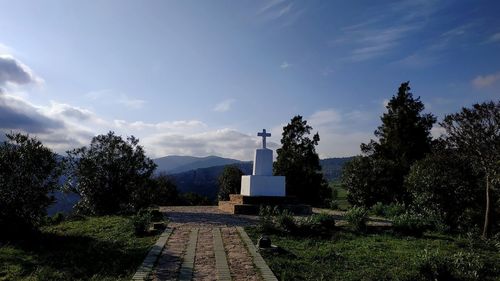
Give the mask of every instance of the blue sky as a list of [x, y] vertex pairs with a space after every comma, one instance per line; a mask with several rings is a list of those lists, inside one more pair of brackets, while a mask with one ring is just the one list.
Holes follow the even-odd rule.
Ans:
[[[321, 157], [345, 156], [359, 154], [359, 143], [369, 141], [380, 122], [379, 117], [384, 111], [384, 103], [395, 94], [400, 83], [409, 80], [414, 96], [420, 96], [427, 109], [441, 120], [443, 116], [476, 102], [500, 99], [500, 1], [445, 1], [423, 0], [401, 1], [125, 1], [0, 1], [0, 131], [27, 131], [58, 152], [88, 144], [92, 136], [112, 130], [123, 136], [132, 135], [139, 137], [149, 156], [156, 157], [175, 154], [200, 156], [215, 155], [249, 160], [259, 143], [256, 133], [264, 128], [271, 132], [270, 147], [278, 148], [282, 127], [295, 115], [300, 114], [319, 132], [321, 139], [318, 149]], [[436, 126], [432, 133], [439, 136], [440, 128]]]

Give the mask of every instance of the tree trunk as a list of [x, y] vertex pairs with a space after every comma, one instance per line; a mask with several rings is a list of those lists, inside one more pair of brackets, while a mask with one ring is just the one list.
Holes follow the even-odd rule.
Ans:
[[489, 175], [487, 172], [486, 177], [486, 207], [485, 211], [484, 224], [482, 236], [483, 238], [487, 238], [488, 234], [489, 224], [490, 202], [490, 198], [489, 181]]

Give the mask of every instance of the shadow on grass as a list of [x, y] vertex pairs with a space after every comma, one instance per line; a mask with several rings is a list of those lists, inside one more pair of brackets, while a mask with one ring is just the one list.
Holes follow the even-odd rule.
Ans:
[[60, 235], [52, 233], [40, 233], [30, 238], [26, 238], [21, 241], [11, 241], [6, 244], [16, 249], [24, 251], [23, 255], [32, 258], [20, 260], [17, 255], [2, 257], [2, 261], [6, 264], [16, 264], [22, 267], [21, 276], [34, 275], [39, 280], [76, 280], [80, 279], [87, 280], [92, 278], [105, 279], [109, 278], [112, 279], [129, 277], [141, 263], [147, 250], [145, 247], [130, 247], [121, 242], [104, 241], [85, 236]]

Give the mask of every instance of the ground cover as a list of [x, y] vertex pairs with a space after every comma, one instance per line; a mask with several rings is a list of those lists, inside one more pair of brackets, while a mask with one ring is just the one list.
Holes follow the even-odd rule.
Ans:
[[151, 245], [156, 241], [157, 235], [138, 237], [134, 234], [134, 228], [129, 217], [113, 216], [105, 216], [103, 217], [91, 217], [80, 220], [66, 221], [56, 225], [42, 227], [40, 234], [21, 241], [1, 242], [0, 247], [0, 280], [129, 280], [144, 258]]
[[[367, 234], [354, 233], [345, 228], [335, 231], [331, 237], [297, 236], [282, 234], [274, 234], [270, 236], [273, 243], [282, 249], [274, 253], [262, 252], [264, 258], [279, 280], [455, 280], [500, 280], [500, 251], [495, 247], [476, 240], [443, 235], [425, 235], [420, 238], [400, 236], [387, 232]], [[261, 234], [257, 227], [247, 227], [246, 230], [255, 242]]]

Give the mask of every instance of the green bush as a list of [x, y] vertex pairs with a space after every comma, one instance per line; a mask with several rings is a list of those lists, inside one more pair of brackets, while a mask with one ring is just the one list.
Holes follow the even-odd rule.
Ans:
[[53, 216], [47, 216], [46, 221], [47, 224], [50, 225], [54, 225], [58, 224], [62, 222], [66, 219], [64, 214], [60, 212], [56, 212]]
[[460, 277], [460, 280], [482, 280], [485, 274], [484, 274], [486, 269], [484, 263], [481, 258], [477, 253], [471, 252], [458, 252], [452, 256], [452, 262], [454, 269], [456, 275]]
[[276, 216], [276, 224], [279, 229], [285, 232], [294, 233], [297, 229], [297, 224], [294, 217], [292, 216], [294, 215], [287, 210], [285, 210], [281, 212]]
[[378, 216], [385, 216], [385, 206], [382, 202], [378, 202], [372, 206], [371, 209], [372, 213]]
[[393, 228], [395, 232], [405, 235], [409, 235], [418, 237], [422, 236], [423, 233], [430, 228], [430, 224], [427, 218], [420, 214], [417, 214], [413, 212], [406, 212], [400, 215], [393, 218]]
[[345, 215], [345, 218], [352, 227], [357, 231], [362, 231], [366, 230], [367, 213], [366, 209], [362, 207], [358, 207], [354, 206], [347, 211]]
[[149, 210], [143, 209], [137, 213], [137, 214], [132, 217], [132, 222], [134, 229], [134, 233], [137, 235], [142, 235], [148, 232], [149, 226], [152, 220], [153, 220], [153, 216], [151, 212]]
[[17, 134], [6, 134], [6, 141], [0, 144], [0, 237], [15, 238], [28, 233], [32, 230], [37, 229], [45, 220], [47, 207], [53, 202], [54, 198], [48, 195], [58, 188], [58, 182], [61, 171], [61, 166], [55, 154], [38, 140], [27, 135]]
[[259, 230], [263, 233], [267, 233], [275, 231], [276, 229], [274, 222], [273, 217], [279, 214], [278, 210], [275, 206], [274, 208], [270, 206], [261, 206], [259, 210]]
[[428, 249], [424, 249], [423, 253], [417, 257], [416, 262], [416, 266], [419, 273], [425, 280], [454, 280], [452, 273], [452, 268], [451, 264], [448, 259], [440, 254], [439, 251], [429, 251]]
[[329, 209], [336, 210], [340, 209], [339, 208], [339, 202], [336, 200], [330, 200], [329, 199], [328, 204]]

